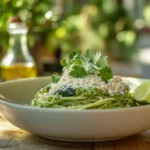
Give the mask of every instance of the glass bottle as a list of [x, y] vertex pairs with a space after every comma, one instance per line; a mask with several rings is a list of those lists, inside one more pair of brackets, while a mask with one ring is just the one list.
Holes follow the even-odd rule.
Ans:
[[27, 35], [28, 29], [24, 22], [19, 18], [18, 17], [14, 17], [10, 19], [9, 24], [7, 30], [10, 35], [8, 52], [6, 54], [2, 60], [0, 64], [1, 68], [1, 77], [3, 81], [11, 80], [16, 79], [23, 78], [36, 77], [37, 75], [37, 71], [34, 59], [33, 58], [30, 54], [28, 49], [27, 42]]

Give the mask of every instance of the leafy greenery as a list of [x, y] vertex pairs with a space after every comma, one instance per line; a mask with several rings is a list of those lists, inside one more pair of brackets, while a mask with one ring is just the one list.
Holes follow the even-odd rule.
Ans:
[[8, 40], [9, 36], [7, 32], [6, 33], [8, 22], [9, 17], [13, 16], [17, 16], [27, 23], [29, 30], [28, 37], [28, 41], [30, 46], [34, 46], [37, 43], [41, 43], [45, 45], [48, 50], [52, 50], [57, 46], [58, 42], [57, 42], [61, 36], [60, 32], [61, 32], [60, 28], [59, 28], [62, 23], [62, 20], [66, 20], [64, 19], [74, 14], [79, 14], [81, 9], [83, 5], [79, 3], [74, 4], [74, 2], [70, 2], [66, 1], [64, 6], [61, 1], [57, 2], [52, 0], [1, 0], [0, 3], [1, 10], [0, 11], [1, 18], [0, 19], [0, 34], [1, 34], [0, 38], [1, 42], [0, 45], [3, 49], [7, 50], [8, 46]]
[[101, 70], [100, 69], [100, 74], [103, 80], [107, 81], [109, 79], [113, 77], [112, 71], [110, 67], [106, 66], [106, 67]]
[[[73, 109], [79, 110], [90, 109], [96, 109], [117, 108], [121, 108], [137, 106], [149, 104], [142, 101], [138, 101], [134, 98], [133, 93], [130, 92], [130, 89], [128, 85], [123, 89], [123, 94], [119, 93], [121, 92], [116, 93], [116, 92], [112, 95], [107, 91], [102, 91], [102, 90], [95, 87], [91, 88], [79, 88], [67, 87], [63, 85], [65, 87], [58, 88], [53, 94], [49, 94], [49, 91], [51, 87], [51, 84], [42, 89], [36, 94], [34, 100], [33, 98], [31, 106], [42, 107], [52, 108]], [[77, 78], [81, 78], [87, 76], [91, 68], [93, 68], [93, 72], [90, 72], [90, 74], [95, 74], [95, 73], [100, 76], [103, 80], [107, 82], [109, 79], [113, 77], [113, 75], [111, 69], [108, 65], [107, 61], [107, 57], [103, 56], [98, 52], [95, 56], [92, 51], [87, 50], [85, 56], [81, 56], [81, 51], [77, 50], [79, 51], [74, 51], [71, 53], [69, 58], [62, 61], [63, 64], [65, 68], [65, 72], [67, 68], [71, 76]], [[56, 83], [59, 81], [59, 77], [54, 75], [51, 78], [52, 83]]]
[[[8, 44], [8, 33], [6, 32], [8, 24], [8, 21], [9, 17], [14, 16], [18, 16], [24, 21], [27, 23], [29, 30], [28, 39], [29, 45], [34, 45], [36, 41], [42, 40], [46, 40], [44, 35], [46, 35], [50, 30], [54, 30], [52, 29], [52, 25], [50, 29], [49, 27], [52, 22], [47, 20], [44, 16], [47, 11], [49, 11], [53, 5], [53, 2], [50, 0], [43, 0], [41, 4], [41, 1], [39, 0], [12, 0], [2, 0], [0, 3], [1, 10], [0, 11], [1, 18], [0, 19], [0, 33], [1, 35], [3, 34], [5, 36], [1, 36], [0, 35], [1, 45], [3, 48], [7, 48]], [[34, 36], [36, 35], [42, 35], [40, 36]], [[3, 38], [2, 40], [1, 37]], [[41, 37], [43, 38], [40, 38]]]
[[87, 76], [88, 75], [86, 71], [82, 65], [77, 65], [79, 64], [75, 65], [72, 67], [72, 69], [69, 74], [73, 77], [77, 78], [81, 78]]
[[86, 53], [87, 53], [85, 58], [84, 59], [86, 63], [87, 69], [89, 73], [93, 73], [97, 71], [99, 71], [100, 75], [101, 76], [103, 80], [107, 81], [109, 79], [113, 77], [112, 71], [110, 67], [109, 68], [107, 58], [106, 56], [102, 56], [100, 52], [97, 52], [95, 56], [94, 57], [94, 52], [93, 54], [91, 50], [91, 53], [89, 49]]
[[60, 77], [58, 74], [53, 74], [51, 77], [51, 82], [53, 83], [57, 83], [59, 81]]
[[[7, 21], [10, 16], [19, 16], [22, 20], [26, 22], [29, 28], [28, 41], [30, 46], [34, 46], [36, 42], [41, 43], [45, 45], [47, 50], [54, 50], [58, 45], [62, 48], [63, 52], [63, 56], [67, 55], [70, 49], [81, 47], [83, 49], [89, 48], [95, 50], [103, 50], [115, 57], [120, 58], [124, 60], [128, 60], [132, 57], [135, 52], [135, 43], [137, 36], [137, 32], [133, 25], [133, 22], [120, 1], [114, 0], [98, 0], [84, 1], [78, 2], [75, 0], [70, 1], [66, 1], [58, 5], [59, 9], [57, 9], [57, 5], [55, 1], [49, 0], [2, 0], [0, 3], [1, 10], [0, 11], [1, 18], [0, 19], [0, 41], [1, 41], [0, 45], [3, 49], [7, 50], [8, 44], [8, 34], [6, 31], [7, 25]], [[46, 16], [52, 16], [50, 17], [44, 17]]]
[[66, 69], [66, 67], [71, 69], [70, 74], [72, 76], [76, 78], [81, 78], [87, 76], [89, 74], [96, 74], [100, 75], [103, 80], [106, 81], [112, 78], [113, 76], [111, 68], [108, 65], [107, 58], [106, 56], [102, 56], [100, 52], [97, 52], [96, 54], [91, 50], [87, 50], [85, 56], [81, 56], [81, 51], [77, 50], [78, 51], [73, 51], [70, 55], [68, 59], [65, 59], [61, 61], [61, 63]]

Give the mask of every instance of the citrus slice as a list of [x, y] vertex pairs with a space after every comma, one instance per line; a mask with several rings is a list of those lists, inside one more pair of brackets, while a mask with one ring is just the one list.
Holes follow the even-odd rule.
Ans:
[[133, 95], [135, 99], [140, 101], [144, 100], [148, 102], [150, 102], [150, 80], [146, 80], [148, 81], [145, 81], [137, 87], [134, 91]]

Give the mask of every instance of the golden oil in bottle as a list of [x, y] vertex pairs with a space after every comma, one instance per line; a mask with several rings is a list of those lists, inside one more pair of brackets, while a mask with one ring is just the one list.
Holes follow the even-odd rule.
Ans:
[[36, 77], [37, 75], [37, 70], [35, 65], [28, 64], [24, 63], [16, 63], [18, 64], [13, 64], [8, 66], [2, 65], [1, 66], [1, 77], [3, 81], [18, 79], [23, 78], [27, 78]]
[[27, 43], [27, 36], [28, 28], [26, 25], [20, 18], [16, 17], [12, 17], [9, 21], [9, 26], [8, 24], [7, 30], [10, 36], [9, 41], [9, 46], [8, 50], [6, 54], [3, 58], [0, 63], [1, 73], [1, 77], [3, 81], [11, 80], [15, 79], [24, 78], [36, 77], [37, 75], [36, 64], [33, 57], [31, 55], [28, 48]]

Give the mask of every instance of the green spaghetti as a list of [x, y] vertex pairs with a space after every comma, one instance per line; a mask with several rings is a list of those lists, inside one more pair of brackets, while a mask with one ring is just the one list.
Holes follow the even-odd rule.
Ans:
[[70, 54], [69, 58], [61, 61], [63, 67], [63, 72], [61, 76], [55, 75], [51, 76], [50, 80], [50, 84], [38, 91], [33, 100], [31, 105], [37, 107], [48, 108], [71, 109], [83, 110], [84, 109], [95, 109], [116, 108], [120, 108], [138, 106], [142, 104], [134, 99], [133, 95], [130, 91], [129, 85], [126, 84], [121, 77], [113, 75], [111, 69], [108, 65], [107, 61], [107, 57], [103, 56], [99, 53], [95, 54], [88, 50], [84, 56], [81, 56], [81, 51], [75, 51]]

